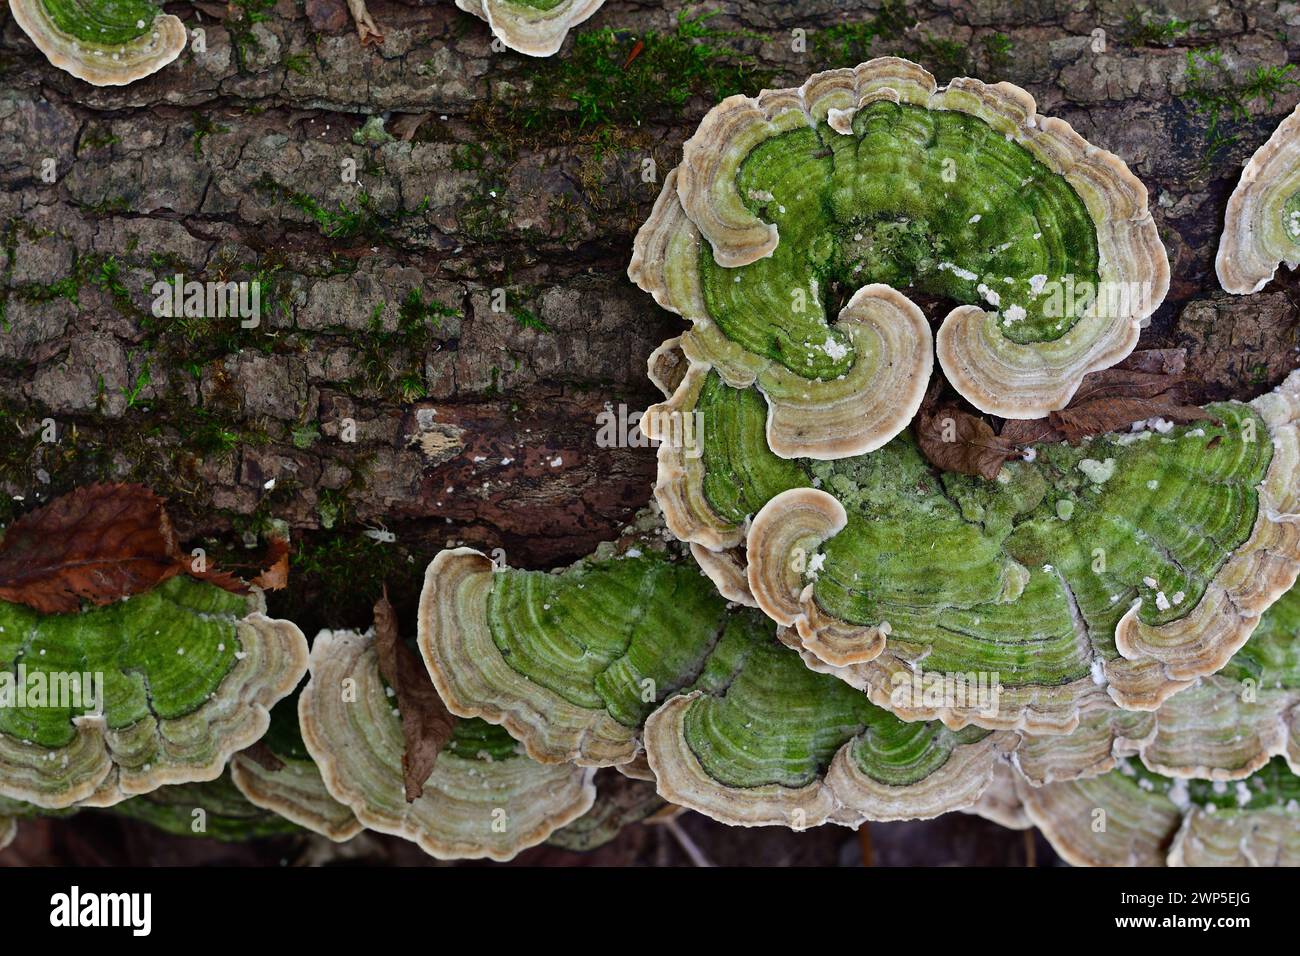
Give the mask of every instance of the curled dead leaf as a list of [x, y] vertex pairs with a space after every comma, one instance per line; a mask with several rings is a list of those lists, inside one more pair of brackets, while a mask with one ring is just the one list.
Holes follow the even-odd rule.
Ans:
[[358, 36], [359, 43], [362, 47], [383, 45], [385, 37], [383, 33], [368, 10], [365, 0], [346, 0], [349, 11], [353, 18]]
[[422, 796], [424, 783], [432, 772], [440, 753], [452, 736], [456, 721], [438, 695], [420, 658], [401, 641], [395, 613], [385, 591], [374, 607], [374, 634], [381, 675], [395, 693], [400, 714], [405, 744], [403, 763], [405, 796], [409, 803]]
[[161, 498], [144, 486], [131, 484], [95, 484], [72, 491], [12, 523], [0, 541], [0, 599], [25, 604], [43, 613], [70, 613], [78, 611], [82, 600], [101, 606], [149, 590], [187, 568], [173, 526]]
[[1154, 418], [1160, 418], [1179, 424], [1211, 418], [1200, 407], [1178, 404], [1167, 398], [1147, 399], [1116, 398], [1099, 399], [1052, 413], [1050, 422], [1066, 441], [1075, 444], [1087, 437], [1126, 428], [1136, 422]]
[[253, 565], [235, 564], [231, 566], [246, 571], [251, 567], [258, 572], [248, 581], [232, 570], [209, 567], [204, 568], [190, 567], [187, 572], [194, 577], [236, 593], [247, 593], [252, 586], [264, 591], [279, 590], [287, 586], [289, 571], [289, 543], [282, 538], [270, 537], [264, 555]]
[[[142, 484], [96, 484], [73, 490], [13, 522], [0, 540], [0, 599], [27, 605], [42, 613], [75, 613], [83, 601], [102, 606], [149, 590], [181, 572], [235, 593], [248, 593], [251, 584], [232, 572], [193, 559], [183, 552], [163, 499]], [[286, 541], [272, 538], [260, 570], [251, 583], [266, 591], [285, 587], [289, 570], [289, 549]]]
[[1201, 408], [1186, 402], [1185, 351], [1181, 349], [1154, 349], [1136, 352], [1114, 367], [1087, 375], [1069, 405], [1043, 419], [1008, 421], [1000, 431], [1000, 438], [1013, 445], [1021, 446], [1041, 442], [1067, 441], [1073, 444], [1087, 437], [1127, 428], [1136, 422], [1158, 417], [1180, 424], [1211, 418]]
[[282, 589], [287, 586], [289, 571], [289, 546], [287, 541], [281, 538], [269, 538], [267, 551], [262, 563], [263, 568], [252, 580], [250, 584], [265, 591]]
[[921, 415], [916, 433], [919, 449], [930, 462], [941, 470], [979, 476], [994, 481], [1006, 460], [1020, 455], [1015, 445], [998, 436], [984, 419], [946, 404]]

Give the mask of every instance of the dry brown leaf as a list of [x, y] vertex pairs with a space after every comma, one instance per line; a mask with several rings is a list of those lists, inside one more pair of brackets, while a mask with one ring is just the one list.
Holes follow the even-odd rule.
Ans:
[[[132, 484], [97, 484], [74, 490], [15, 521], [0, 540], [0, 599], [28, 605], [42, 613], [72, 613], [80, 610], [82, 600], [99, 606], [148, 591], [180, 572], [235, 593], [247, 594], [251, 585], [236, 574], [193, 560], [183, 552], [163, 500], [145, 486]], [[285, 587], [289, 571], [289, 549], [286, 541], [271, 538], [261, 571], [251, 582], [266, 591]]]
[[246, 594], [253, 585], [264, 591], [284, 589], [287, 585], [289, 570], [289, 543], [281, 538], [273, 537], [268, 540], [266, 552], [255, 565], [234, 564], [238, 568], [254, 567], [260, 570], [249, 582], [234, 572], [210, 567], [200, 571], [192, 566], [187, 569], [190, 575], [235, 593]]
[[916, 432], [917, 443], [922, 453], [934, 466], [947, 471], [984, 477], [994, 481], [1006, 460], [1020, 456], [1016, 446], [995, 434], [991, 426], [983, 419], [952, 406], [943, 405], [930, 412], [922, 412]]
[[1183, 349], [1155, 349], [1135, 352], [1117, 366], [1087, 375], [1068, 406], [1043, 419], [1006, 422], [999, 435], [1003, 440], [1014, 445], [1061, 441], [1076, 443], [1087, 437], [1127, 428], [1135, 422], [1158, 417], [1181, 424], [1209, 418], [1201, 409], [1186, 402], [1184, 372], [1186, 355]]
[[244, 594], [248, 593], [249, 587], [248, 583], [235, 573], [210, 566], [203, 565], [201, 570], [195, 566], [197, 562], [189, 561], [186, 565], [185, 570], [188, 575], [233, 593]]
[[1172, 391], [1181, 391], [1181, 376], [1176, 377], [1165, 373], [1151, 372], [1119, 368], [1114, 368], [1087, 376], [1067, 407], [1080, 405], [1106, 398], [1154, 399]]
[[405, 747], [403, 758], [404, 786], [407, 801], [411, 802], [419, 797], [443, 747], [450, 740], [456, 721], [438, 695], [421, 660], [401, 641], [395, 614], [385, 591], [374, 607], [374, 632], [381, 674], [395, 693], [401, 718]]
[[100, 606], [149, 590], [188, 567], [162, 500], [146, 487], [132, 484], [97, 484], [77, 489], [18, 519], [7, 529], [0, 544], [0, 598], [29, 606], [43, 613], [71, 613], [79, 610], [81, 599]]
[[1076, 406], [1072, 405], [1063, 410], [1050, 414], [1052, 424], [1066, 440], [1075, 445], [1084, 438], [1127, 428], [1135, 422], [1157, 417], [1180, 424], [1211, 418], [1199, 407], [1179, 404], [1167, 395], [1151, 399], [1133, 398], [1103, 398]]
[[274, 537], [269, 539], [267, 550], [262, 562], [263, 569], [250, 581], [251, 585], [266, 591], [273, 590], [280, 590], [286, 587], [289, 574], [289, 546], [287, 541], [281, 538]]
[[1006, 420], [998, 436], [1006, 443], [1020, 447], [1032, 444], [1062, 441], [1063, 434], [1053, 425], [1050, 416], [1038, 419], [1016, 420]]
[[354, 21], [361, 47], [383, 45], [385, 38], [383, 33], [367, 9], [366, 0], [346, 0], [348, 8]]

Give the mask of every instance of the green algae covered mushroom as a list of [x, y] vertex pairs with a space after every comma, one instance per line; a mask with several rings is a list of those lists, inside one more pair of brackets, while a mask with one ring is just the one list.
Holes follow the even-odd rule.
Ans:
[[1137, 756], [1148, 770], [1167, 776], [1225, 780], [1243, 780], [1280, 755], [1295, 772], [1300, 772], [1300, 615], [1300, 588], [1294, 587], [1266, 611], [1247, 643], [1220, 672], [1203, 678], [1151, 711], [1131, 712], [1108, 707], [1082, 717], [1079, 728], [1067, 736], [1028, 737], [1017, 747], [1017, 768], [1035, 785], [1108, 771], [1127, 756]]
[[0, 794], [51, 809], [74, 805], [107, 806], [166, 785], [214, 779], [232, 754], [254, 743], [267, 730], [270, 706], [291, 692], [306, 671], [308, 647], [300, 631], [290, 622], [267, 618], [260, 594], [242, 595], [178, 576], [145, 593], [108, 605], [70, 614], [43, 615], [23, 605], [0, 602], [0, 692], [7, 705], [0, 708]]
[[[1151, 709], [1198, 677], [1214, 673], [1243, 645], [1263, 611], [1293, 584], [1299, 565], [1300, 374], [1252, 403], [1216, 403], [1194, 427], [1153, 420], [1132, 431], [1094, 437], [1079, 445], [1032, 445], [1026, 459], [1007, 463], [996, 482], [934, 470], [906, 434], [871, 454], [831, 462], [780, 459], [765, 444], [765, 402], [755, 389], [734, 389], [711, 367], [692, 362], [670, 400], [646, 413], [651, 424], [681, 417], [698, 420], [696, 446], [689, 449], [660, 430], [658, 499], [673, 532], [705, 549], [724, 553], [743, 543], [746, 583], [755, 603], [779, 623], [793, 629], [808, 662], [867, 690], [874, 701], [909, 719], [943, 718], [953, 723], [1061, 734], [1075, 728], [1081, 711], [1109, 697], [1125, 708]], [[999, 709], [919, 706], [905, 694], [919, 665], [929, 672], [998, 674]], [[715, 577], [737, 583], [740, 560], [734, 553], [706, 566]]]
[[936, 722], [905, 724], [843, 682], [811, 671], [775, 639], [771, 622], [753, 610], [730, 611], [698, 569], [663, 550], [603, 551], [559, 573], [496, 570], [486, 557], [467, 548], [444, 551], [431, 563], [421, 601], [420, 648], [439, 690], [451, 711], [498, 722], [520, 739], [535, 759], [629, 767], [642, 747], [662, 797], [733, 825], [815, 826], [827, 822], [855, 825], [867, 819], [924, 818], [972, 804], [987, 786], [999, 754], [1012, 743], [1008, 736], [973, 728], [952, 732]]
[[168, 786], [118, 804], [111, 809], [113, 813], [148, 823], [174, 835], [212, 838], [225, 842], [237, 842], [264, 837], [296, 834], [302, 832], [296, 824], [282, 815], [251, 803], [234, 784], [228, 772], [213, 780]]
[[1147, 207], [1146, 189], [1117, 157], [1086, 142], [1061, 120], [1037, 115], [1032, 97], [1015, 86], [961, 78], [940, 89], [927, 71], [905, 60], [889, 57], [811, 77], [802, 87], [727, 98], [705, 117], [637, 238], [628, 275], [662, 305], [693, 322], [682, 343], [688, 357], [709, 363], [732, 386], [758, 385], [769, 407], [767, 443], [779, 457], [838, 458], [876, 449], [904, 427], [919, 405], [931, 362], [930, 330], [913, 305], [892, 289], [912, 288], [961, 303], [944, 320], [935, 343], [947, 379], [977, 408], [1009, 418], [1037, 418], [1064, 406], [1089, 371], [1109, 367], [1133, 351], [1142, 324], [1168, 291], [1169, 264]]
[[186, 44], [187, 31], [179, 18], [163, 13], [160, 7], [145, 0], [11, 0], [10, 8], [17, 23], [54, 66], [96, 86], [114, 86], [125, 85], [152, 74], [176, 59]]
[[[235, 842], [262, 837], [301, 833], [296, 825], [281, 815], [264, 810], [248, 801], [233, 784], [229, 774], [223, 774], [212, 780], [167, 786], [114, 804], [109, 811], [116, 815], [147, 823], [174, 835], [212, 838], [225, 842]], [[77, 806], [60, 809], [41, 808], [26, 802], [0, 797], [0, 819], [16, 824], [23, 819], [39, 816], [65, 818], [80, 812], [82, 808]], [[4, 833], [0, 821], [0, 836]]]
[[349, 840], [365, 829], [349, 807], [333, 798], [327, 789], [320, 772], [304, 743], [298, 725], [296, 697], [288, 697], [272, 708], [270, 728], [259, 743], [265, 748], [261, 754], [239, 753], [232, 758], [230, 766], [231, 781], [252, 804], [280, 815], [298, 825], [337, 842]]
[[486, 21], [494, 35], [506, 46], [518, 52], [537, 57], [551, 56], [559, 50], [570, 29], [594, 15], [603, 4], [605, 0], [455, 0], [458, 7]]
[[317, 635], [311, 651], [311, 678], [299, 698], [299, 718], [303, 739], [332, 797], [350, 808], [364, 827], [410, 839], [431, 855], [442, 859], [483, 858], [506, 861], [584, 814], [594, 803], [593, 771], [568, 764], [541, 764], [520, 753], [517, 742], [504, 730], [481, 721], [459, 720], [417, 799], [406, 800], [402, 761], [407, 747], [396, 702], [381, 674], [372, 636], [344, 631], [324, 631]]
[[1216, 260], [1216, 271], [1222, 287], [1230, 293], [1248, 294], [1260, 291], [1272, 279], [1281, 262], [1293, 270], [1300, 262], [1300, 108], [1296, 108], [1249, 160], [1229, 200]]
[[1233, 783], [1172, 779], [1153, 774], [1134, 761], [1124, 762], [1115, 771], [1096, 777], [1035, 788], [1022, 782], [1018, 788], [1027, 816], [1041, 830], [1062, 857], [1075, 866], [1300, 866], [1300, 779], [1278, 758], [1246, 779]]
[[621, 554], [601, 553], [558, 573], [495, 570], [491, 560], [471, 548], [442, 551], [428, 568], [420, 606], [419, 638], [421, 651], [441, 697], [454, 713], [499, 723], [524, 744], [533, 759], [604, 766], [628, 763], [638, 754], [639, 730], [648, 714], [668, 695], [681, 689], [704, 663], [717, 639], [725, 614], [725, 602], [689, 562], [669, 561], [653, 552], [633, 548]]
[[684, 694], [674, 696], [648, 718], [645, 727], [645, 751], [662, 797], [732, 825], [784, 825], [797, 829], [829, 822], [855, 827], [867, 820], [903, 820], [928, 818], [973, 804], [988, 786], [999, 754], [1012, 744], [1008, 736], [975, 728], [953, 732], [937, 721], [905, 723], [846, 684], [806, 668], [795, 653], [773, 640], [771, 624], [752, 611], [733, 616], [701, 673]]

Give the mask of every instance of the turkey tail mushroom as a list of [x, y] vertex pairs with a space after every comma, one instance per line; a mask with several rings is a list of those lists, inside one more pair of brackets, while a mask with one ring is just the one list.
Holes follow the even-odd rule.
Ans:
[[1282, 262], [1293, 271], [1300, 262], [1300, 107], [1296, 108], [1252, 156], [1244, 168], [1239, 181], [1229, 199], [1216, 259], [1216, 270], [1221, 286], [1229, 293], [1244, 295], [1259, 292], [1271, 281]]
[[113, 605], [67, 614], [42, 615], [24, 606], [0, 602], [0, 657], [8, 666], [19, 649], [3, 635], [26, 635], [28, 649], [39, 649], [40, 671], [84, 674], [79, 685], [98, 673], [102, 681], [92, 700], [83, 695], [79, 707], [0, 707], [0, 794], [51, 809], [79, 804], [105, 807], [163, 786], [215, 779], [233, 754], [256, 742], [267, 730], [271, 705], [290, 694], [306, 671], [308, 650], [303, 634], [290, 622], [266, 617], [261, 594], [239, 595], [179, 576]]
[[[914, 413], [930, 369], [930, 331], [894, 288], [909, 286], [957, 300], [933, 343], [948, 380], [972, 405], [1005, 418], [1038, 418], [1067, 404], [1086, 374], [1115, 365], [1134, 349], [1141, 327], [1167, 294], [1170, 268], [1141, 184], [1118, 157], [1087, 142], [1062, 121], [1037, 115], [1033, 97], [1013, 85], [961, 78], [940, 89], [928, 72], [905, 60], [889, 57], [813, 76], [801, 87], [726, 98], [702, 120], [635, 241], [629, 276], [660, 304], [693, 323], [681, 342], [688, 356], [713, 368], [732, 387], [758, 386], [769, 406], [771, 451], [784, 458], [834, 459], [865, 453], [890, 440]], [[867, 293], [831, 323], [822, 275]], [[947, 251], [943, 259], [915, 252], [939, 246]]]
[[371, 636], [346, 631], [324, 631], [317, 635], [311, 652], [311, 678], [299, 698], [299, 720], [304, 741], [332, 798], [349, 807], [363, 826], [411, 840], [432, 856], [442, 859], [485, 858], [505, 862], [587, 812], [594, 800], [593, 771], [568, 764], [540, 764], [517, 752], [516, 742], [503, 731], [479, 721], [459, 721], [450, 742], [438, 758], [419, 798], [407, 800], [402, 759], [406, 749], [402, 725], [380, 671], [378, 654]]
[[486, 21], [493, 34], [506, 47], [532, 57], [548, 57], [559, 51], [570, 29], [593, 16], [606, 0], [456, 0], [456, 6]]
[[161, 8], [145, 0], [11, 0], [10, 7], [15, 21], [53, 65], [95, 86], [122, 86], [151, 75], [175, 60], [187, 44], [187, 31], [180, 18], [162, 13]]

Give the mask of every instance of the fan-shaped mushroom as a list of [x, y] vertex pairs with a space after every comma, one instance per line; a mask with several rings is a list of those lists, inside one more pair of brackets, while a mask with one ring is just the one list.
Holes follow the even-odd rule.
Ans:
[[[732, 386], [758, 385], [768, 404], [767, 441], [778, 457], [830, 459], [865, 453], [893, 438], [915, 411], [930, 368], [929, 331], [906, 298], [876, 285], [919, 288], [963, 303], [947, 316], [937, 336], [938, 357], [950, 382], [977, 408], [1009, 418], [1035, 418], [1066, 405], [1086, 373], [1108, 367], [1133, 351], [1141, 325], [1168, 291], [1168, 261], [1147, 207], [1147, 191], [1119, 158], [1084, 141], [1066, 123], [1036, 114], [1032, 96], [1009, 84], [958, 78], [943, 89], [917, 64], [889, 57], [811, 77], [802, 87], [727, 98], [704, 118], [636, 240], [628, 275], [661, 304], [694, 323], [681, 341], [688, 356], [708, 363]], [[831, 305], [846, 298], [848, 303], [832, 323]]]
[[380, 672], [378, 656], [371, 638], [354, 632], [324, 631], [317, 635], [311, 651], [311, 678], [299, 698], [299, 716], [303, 739], [332, 797], [351, 808], [363, 826], [411, 840], [434, 857], [510, 859], [523, 849], [540, 842], [587, 811], [594, 801], [593, 771], [566, 764], [542, 765], [517, 752], [517, 744], [504, 731], [480, 721], [460, 720], [417, 799], [406, 800], [402, 759], [406, 747], [400, 718]]
[[1243, 169], [1241, 177], [1228, 202], [1224, 227], [1216, 258], [1216, 271], [1222, 287], [1231, 294], [1249, 294], [1260, 291], [1273, 278], [1279, 265], [1284, 262], [1293, 270], [1300, 264], [1300, 110], [1299, 106], [1254, 154]]
[[705, 577], [677, 555], [653, 551], [597, 555], [557, 574], [497, 570], [479, 553], [460, 548], [440, 554], [430, 566], [421, 603], [420, 649], [451, 710], [500, 722], [539, 760], [631, 766], [641, 745], [662, 797], [731, 824], [815, 826], [829, 821], [853, 826], [866, 819], [911, 819], [931, 816], [972, 803], [988, 783], [997, 756], [1013, 739], [974, 728], [956, 733], [936, 723], [904, 723], [839, 680], [807, 670], [796, 654], [774, 640], [772, 623], [754, 610], [728, 611]]
[[267, 729], [269, 707], [291, 692], [306, 671], [308, 650], [303, 634], [290, 622], [266, 617], [261, 595], [241, 596], [179, 576], [118, 603], [74, 613], [42, 615], [22, 605], [0, 602], [0, 688], [8, 705], [0, 708], [0, 794], [51, 809], [79, 804], [104, 807], [163, 786], [217, 778], [231, 755], [255, 742]]
[[1102, 776], [1035, 787], [1021, 781], [1017, 788], [1026, 812], [1062, 857], [1075, 866], [1300, 866], [1300, 779], [1277, 759], [1234, 786], [1163, 778], [1130, 761]]
[[1294, 772], [1300, 772], [1300, 597], [1300, 588], [1293, 588], [1266, 611], [1249, 640], [1221, 672], [1203, 678], [1149, 712], [1128, 712], [1108, 706], [1082, 716], [1079, 728], [1067, 736], [1028, 737], [1017, 747], [1017, 768], [1034, 784], [1107, 772], [1128, 756], [1137, 756], [1148, 770], [1167, 776], [1225, 780], [1242, 780], [1266, 765], [1272, 757], [1283, 756]]
[[95, 86], [114, 86], [125, 85], [152, 74], [173, 61], [185, 47], [188, 32], [179, 18], [162, 12], [161, 8], [145, 0], [11, 0], [10, 8], [16, 22], [53, 65]]
[[[764, 403], [754, 389], [732, 389], [716, 371], [695, 361], [660, 411], [700, 419], [698, 447], [690, 452], [662, 431], [656, 494], [669, 527], [696, 546], [729, 554], [704, 564], [734, 586], [739, 561], [733, 548], [744, 540], [749, 594], [767, 614], [794, 630], [815, 664], [867, 690], [875, 702], [905, 717], [1058, 734], [1074, 729], [1081, 713], [1111, 698], [1123, 707], [1150, 710], [1197, 678], [1219, 671], [1246, 640], [1262, 612], [1293, 583], [1300, 564], [1297, 476], [1300, 465], [1300, 373], [1255, 402], [1214, 404], [1194, 427], [1155, 422], [1136, 431], [1094, 437], [1081, 445], [1034, 445], [1033, 460], [1009, 462], [996, 482], [934, 470], [905, 435], [871, 454], [828, 462], [779, 459], [763, 441]], [[999, 712], [918, 706], [892, 692], [909, 686], [917, 668], [941, 673], [998, 675], [1001, 686]], [[652, 432], [664, 415], [646, 415]]]
[[606, 0], [456, 0], [457, 7], [486, 21], [494, 35], [506, 46], [518, 52], [537, 57], [551, 56], [560, 49], [570, 29], [594, 15]]
[[297, 699], [290, 697], [272, 709], [270, 729], [259, 744], [266, 749], [260, 754], [238, 753], [231, 759], [230, 769], [232, 782], [250, 802], [257, 806], [274, 812], [296, 824], [337, 842], [349, 840], [364, 829], [349, 807], [334, 799], [326, 788], [320, 772], [302, 740], [297, 718]]

